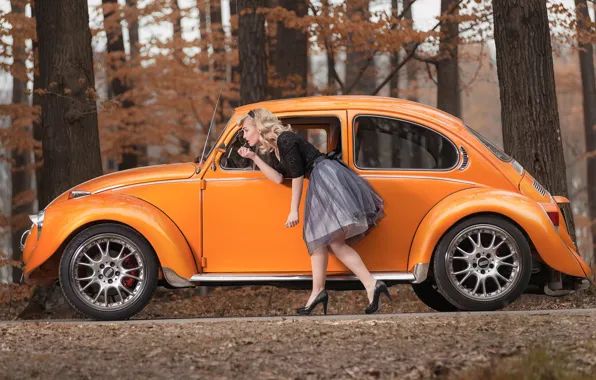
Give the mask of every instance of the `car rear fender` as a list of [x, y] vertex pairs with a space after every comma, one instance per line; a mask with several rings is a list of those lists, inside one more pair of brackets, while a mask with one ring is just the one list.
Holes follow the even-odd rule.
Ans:
[[25, 276], [29, 275], [53, 256], [63, 244], [85, 226], [99, 222], [117, 222], [128, 226], [136, 230], [150, 243], [157, 255], [162, 268], [168, 268], [180, 276], [187, 279], [198, 273], [195, 259], [187, 241], [177, 226], [169, 217], [156, 207], [138, 198], [120, 194], [108, 193], [102, 193], [81, 198], [71, 199], [54, 205], [46, 209], [42, 232], [37, 242], [37, 226], [32, 230], [26, 241], [23, 255], [23, 259], [26, 265], [24, 270]]
[[410, 251], [408, 266], [410, 272], [414, 272], [425, 264], [430, 264], [432, 255], [442, 236], [452, 227], [462, 220], [472, 216], [487, 213], [501, 215], [518, 225], [534, 246], [542, 260], [555, 270], [571, 275], [581, 277], [590, 277], [590, 268], [575, 251], [569, 248], [560, 238], [548, 216], [538, 203], [518, 193], [502, 190], [482, 188], [474, 188], [460, 191], [445, 198], [435, 205], [425, 217], [419, 226], [415, 234]]

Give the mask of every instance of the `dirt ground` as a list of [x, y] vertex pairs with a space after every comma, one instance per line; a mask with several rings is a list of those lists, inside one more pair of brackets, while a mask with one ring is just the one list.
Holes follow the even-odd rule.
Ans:
[[353, 320], [314, 320], [306, 316], [297, 320], [169, 323], [147, 322], [136, 324], [99, 324], [77, 323], [66, 325], [43, 321], [20, 324], [0, 324], [0, 379], [42, 379], [140, 378], [163, 379], [181, 378], [196, 379], [210, 378], [225, 379], [247, 378], [270, 379], [377, 379], [430, 379], [524, 378], [523, 371], [527, 371], [528, 357], [535, 368], [528, 378], [554, 379], [593, 378], [596, 367], [596, 314], [556, 315], [456, 315], [436, 314], [409, 316], [399, 315], [388, 318]]
[[[0, 379], [87, 379], [99, 377], [198, 378], [320, 379], [324, 378], [453, 379], [596, 379], [596, 317], [596, 313], [581, 314], [493, 315], [474, 314], [470, 315], [433, 313], [421, 316], [410, 313], [431, 311], [417, 299], [408, 285], [390, 288], [394, 303], [383, 303], [382, 316], [355, 320], [320, 320], [306, 317], [276, 321], [189, 322], [179, 323], [149, 321], [133, 324], [52, 324], [53, 318], [83, 318], [71, 312], [61, 314], [47, 313], [28, 317], [39, 320], [21, 324], [0, 324]], [[152, 301], [135, 319], [252, 316], [293, 316], [295, 307], [301, 306], [309, 292], [256, 286], [236, 288], [218, 288], [201, 297], [196, 289], [172, 290], [160, 289]], [[505, 310], [529, 310], [583, 308], [596, 308], [596, 290], [589, 290], [558, 298], [525, 294]], [[366, 304], [364, 291], [330, 291], [329, 314], [362, 314]], [[11, 319], [25, 306], [25, 301], [0, 306], [3, 319]]]

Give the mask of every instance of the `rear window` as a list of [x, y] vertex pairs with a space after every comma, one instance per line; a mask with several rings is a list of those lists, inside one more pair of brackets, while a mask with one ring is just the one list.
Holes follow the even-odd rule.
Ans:
[[466, 125], [466, 128], [484, 145], [496, 156], [501, 160], [505, 162], [511, 162], [513, 159], [494, 144], [492, 143], [478, 132]]

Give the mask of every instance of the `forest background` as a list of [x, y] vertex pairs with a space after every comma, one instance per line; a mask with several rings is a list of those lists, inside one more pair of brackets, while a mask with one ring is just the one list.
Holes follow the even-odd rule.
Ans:
[[[217, 136], [236, 106], [261, 100], [332, 94], [361, 94], [399, 97], [434, 106], [456, 115], [502, 148], [503, 144], [492, 4], [489, 0], [179, 0], [88, 0], [87, 15], [74, 14], [63, 17], [88, 17], [92, 40], [94, 85], [85, 91], [86, 105], [82, 114], [97, 114], [102, 172], [106, 173], [135, 167], [193, 160], [202, 151], [219, 90], [223, 96], [215, 118]], [[41, 190], [42, 147], [38, 128], [41, 119], [40, 96], [69, 97], [74, 89], [34, 86], [39, 74], [35, 15], [28, 0], [0, 0], [0, 284], [20, 281], [18, 239], [30, 223], [26, 215], [34, 213], [50, 200]], [[568, 195], [572, 202], [579, 250], [586, 261], [594, 263], [594, 248], [590, 208], [589, 186], [588, 161], [594, 155], [586, 138], [585, 104], [596, 108], [594, 102], [585, 103], [579, 55], [581, 48], [595, 43], [593, 0], [551, 0], [547, 2]], [[583, 25], [577, 25], [576, 5], [585, 6]], [[242, 55], [254, 57], [240, 65]]]

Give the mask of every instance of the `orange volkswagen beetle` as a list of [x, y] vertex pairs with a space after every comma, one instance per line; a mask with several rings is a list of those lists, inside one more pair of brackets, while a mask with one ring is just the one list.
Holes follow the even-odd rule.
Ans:
[[[23, 235], [25, 276], [29, 284], [59, 280], [65, 296], [73, 307], [91, 318], [107, 320], [127, 319], [142, 309], [149, 301], [158, 285], [176, 288], [209, 285], [271, 284], [283, 287], [311, 287], [311, 266], [300, 228], [289, 229], [284, 226], [291, 197], [291, 180], [279, 186], [268, 180], [253, 163], [239, 156], [237, 150], [245, 143], [235, 120], [252, 108], [265, 107], [324, 152], [337, 155], [376, 189], [385, 200], [386, 216], [372, 232], [355, 247], [374, 276], [390, 285], [409, 282], [420, 299], [434, 310], [496, 310], [515, 300], [532, 284], [550, 295], [585, 287], [591, 268], [581, 259], [567, 229], [569, 218], [558, 205], [569, 202], [564, 197], [553, 196], [514, 160], [457, 118], [429, 106], [393, 98], [358, 96], [324, 96], [257, 103], [238, 108], [208, 154], [198, 163], [183, 163], [139, 168], [105, 175], [79, 185], [62, 194], [37, 215], [31, 217], [34, 225]], [[340, 261], [331, 255], [328, 268], [328, 289], [358, 289], [361, 285]]]

